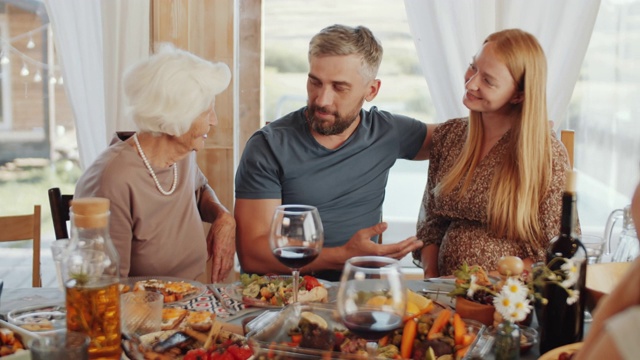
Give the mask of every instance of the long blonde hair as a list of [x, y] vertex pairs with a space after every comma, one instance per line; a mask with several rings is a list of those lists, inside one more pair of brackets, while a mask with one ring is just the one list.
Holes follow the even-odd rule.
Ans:
[[[552, 165], [551, 136], [547, 115], [546, 94], [546, 60], [543, 50], [534, 36], [518, 29], [508, 29], [490, 35], [483, 43], [494, 42], [496, 52], [508, 69], [517, 84], [517, 90], [523, 92], [524, 98], [515, 114], [518, 119], [514, 119], [507, 150], [502, 161], [495, 170], [490, 189], [487, 211], [487, 221], [489, 229], [497, 236], [521, 240], [530, 244], [541, 243], [545, 240], [539, 219], [540, 204], [550, 184]], [[459, 193], [460, 197], [467, 191], [473, 174], [480, 160], [484, 132], [481, 121], [482, 113], [470, 111], [467, 137], [461, 153], [455, 164], [434, 189], [436, 196], [451, 193], [460, 181], [464, 181]]]

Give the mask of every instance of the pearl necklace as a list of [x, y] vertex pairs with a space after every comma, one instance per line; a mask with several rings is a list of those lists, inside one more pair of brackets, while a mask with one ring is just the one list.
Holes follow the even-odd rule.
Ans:
[[133, 136], [136, 146], [144, 163], [151, 175], [155, 183], [157, 188], [162, 194], [167, 196], [173, 194], [177, 186], [178, 175], [177, 172], [177, 163], [172, 164], [173, 170], [174, 177], [172, 186], [169, 191], [165, 191], [160, 184], [155, 173], [150, 164], [145, 154], [142, 149], [137, 136], [137, 132]]

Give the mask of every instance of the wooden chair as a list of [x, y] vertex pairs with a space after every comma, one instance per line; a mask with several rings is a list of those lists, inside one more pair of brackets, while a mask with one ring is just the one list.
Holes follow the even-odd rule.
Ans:
[[60, 188], [52, 188], [48, 190], [48, 194], [52, 218], [56, 239], [62, 239], [69, 238], [67, 223], [70, 219], [69, 211], [70, 209], [70, 203], [74, 196], [70, 194], [61, 194]]
[[561, 141], [565, 147], [567, 151], [571, 168], [573, 169], [574, 165], [574, 141], [575, 131], [573, 130], [568, 130], [564, 129], [566, 130], [561, 130]]
[[40, 205], [35, 205], [33, 214], [12, 216], [6, 216], [0, 217], [0, 242], [18, 241], [25, 240], [33, 240], [33, 254], [32, 277], [32, 287], [42, 287], [40, 265], [41, 231], [41, 209]]

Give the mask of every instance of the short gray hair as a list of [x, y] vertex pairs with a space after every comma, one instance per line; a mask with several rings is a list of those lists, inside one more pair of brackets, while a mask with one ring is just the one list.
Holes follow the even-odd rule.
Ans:
[[231, 73], [227, 64], [210, 62], [191, 53], [177, 48], [173, 44], [166, 43], [160, 45], [158, 52], [130, 67], [124, 74], [123, 85], [127, 106], [125, 112], [136, 124], [141, 132], [161, 133], [176, 136], [180, 136], [187, 132], [197, 117], [211, 107], [216, 95], [225, 90], [230, 81]]
[[308, 53], [309, 61], [312, 57], [329, 56], [335, 56], [358, 55], [362, 57], [362, 74], [365, 78], [374, 79], [377, 75], [378, 70], [383, 57], [383, 49], [381, 44], [367, 27], [363, 26], [352, 27], [344, 25], [336, 24], [327, 27], [323, 29], [310, 40]]

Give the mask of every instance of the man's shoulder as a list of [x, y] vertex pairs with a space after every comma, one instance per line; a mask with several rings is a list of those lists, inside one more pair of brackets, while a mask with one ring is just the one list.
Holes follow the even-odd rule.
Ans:
[[398, 121], [402, 121], [417, 122], [422, 123], [422, 122], [414, 118], [405, 115], [393, 113], [383, 110], [378, 109], [376, 106], [372, 106], [369, 110], [363, 110], [363, 119], [366, 121], [387, 121], [391, 123], [394, 123]]
[[299, 129], [301, 124], [305, 124], [305, 115], [304, 115], [306, 107], [304, 107], [297, 110], [287, 114], [277, 119], [266, 124], [266, 125], [257, 131], [268, 134], [275, 134], [284, 131], [289, 131]]

